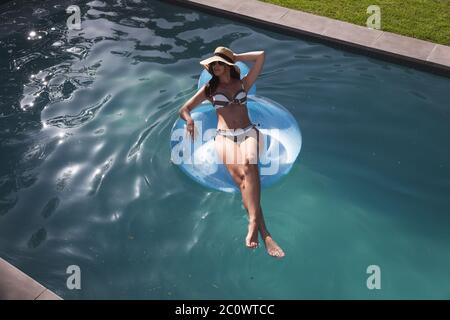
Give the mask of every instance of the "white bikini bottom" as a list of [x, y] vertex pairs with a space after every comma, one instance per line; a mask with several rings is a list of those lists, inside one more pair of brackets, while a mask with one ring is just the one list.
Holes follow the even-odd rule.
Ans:
[[[216, 135], [221, 135], [233, 141], [239, 145], [248, 138], [250, 137], [254, 137], [257, 142], [258, 147], [259, 145], [260, 133], [257, 127], [260, 124], [252, 124], [244, 128], [232, 129], [217, 129], [216, 131]], [[215, 136], [214, 139], [215, 141]]]
[[[250, 124], [250, 125], [244, 128], [232, 129], [217, 129], [216, 132], [219, 135], [235, 137], [238, 137], [245, 134], [251, 130], [260, 125], [258, 124]], [[254, 131], [258, 132], [257, 130]]]

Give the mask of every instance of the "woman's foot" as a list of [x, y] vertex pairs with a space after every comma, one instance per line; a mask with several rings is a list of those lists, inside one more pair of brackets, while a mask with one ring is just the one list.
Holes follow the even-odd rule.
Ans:
[[264, 239], [266, 249], [269, 255], [274, 257], [281, 258], [285, 256], [285, 254], [284, 252], [279, 246], [272, 238], [270, 235], [267, 235]]
[[255, 221], [250, 221], [248, 225], [248, 233], [246, 237], [246, 246], [249, 248], [257, 248], [258, 246], [258, 223]]

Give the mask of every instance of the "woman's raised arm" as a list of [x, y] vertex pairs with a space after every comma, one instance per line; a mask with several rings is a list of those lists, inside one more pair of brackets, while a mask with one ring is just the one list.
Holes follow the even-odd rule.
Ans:
[[252, 51], [254, 52], [249, 52], [238, 54], [234, 54], [235, 61], [256, 61], [252, 67], [249, 72], [242, 80], [244, 85], [244, 90], [248, 91], [256, 80], [262, 70], [264, 64], [265, 58], [265, 51]]

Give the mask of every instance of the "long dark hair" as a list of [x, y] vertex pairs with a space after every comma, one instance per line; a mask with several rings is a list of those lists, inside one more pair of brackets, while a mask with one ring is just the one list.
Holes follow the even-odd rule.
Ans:
[[[215, 75], [212, 69], [211, 65], [208, 65], [208, 71], [212, 76], [212, 80], [211, 78], [205, 88], [206, 93], [207, 97], [210, 97], [216, 91], [219, 84], [219, 77]], [[240, 74], [236, 71], [234, 67], [229, 66], [230, 72], [230, 77], [235, 79], [240, 80]]]

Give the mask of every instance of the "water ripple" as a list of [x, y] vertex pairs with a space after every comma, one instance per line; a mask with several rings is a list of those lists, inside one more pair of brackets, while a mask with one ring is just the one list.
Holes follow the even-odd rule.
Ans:
[[99, 112], [104, 105], [111, 99], [111, 95], [107, 95], [99, 102], [92, 106], [82, 109], [80, 113], [76, 115], [67, 115], [51, 118], [46, 121], [46, 124], [60, 128], [73, 128], [84, 125], [95, 117], [97, 112]]
[[151, 133], [152, 129], [158, 126], [159, 125], [159, 121], [157, 121], [148, 128], [141, 133], [138, 139], [138, 140], [133, 146], [128, 153], [127, 158], [129, 160], [137, 154], [135, 153], [138, 153], [140, 149], [142, 144], [150, 133]]

